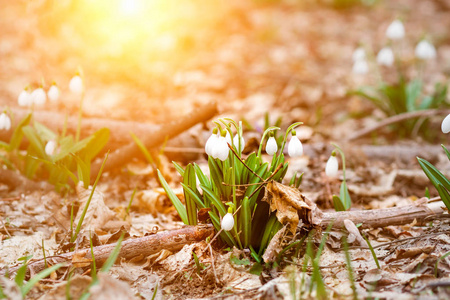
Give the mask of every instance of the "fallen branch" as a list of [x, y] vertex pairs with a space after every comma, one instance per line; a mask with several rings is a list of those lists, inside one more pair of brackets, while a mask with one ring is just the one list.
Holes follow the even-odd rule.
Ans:
[[[204, 122], [212, 118], [217, 112], [217, 108], [216, 103], [210, 103], [182, 118], [177, 121], [163, 126], [157, 131], [152, 133], [148, 133], [141, 135], [137, 135], [146, 147], [147, 148], [153, 148], [162, 144], [167, 140], [176, 136], [193, 126], [199, 123]], [[129, 162], [131, 158], [138, 157], [142, 157], [141, 151], [134, 141], [110, 154], [104, 169], [106, 171], [119, 167]], [[91, 169], [91, 178], [95, 179], [101, 165], [102, 161], [97, 161], [92, 164]]]
[[[201, 225], [197, 226], [187, 226], [177, 230], [165, 231], [141, 238], [129, 239], [122, 242], [121, 249], [118, 258], [129, 259], [137, 257], [145, 257], [159, 252], [162, 250], [167, 250], [173, 252], [180, 250], [185, 245], [204, 240], [213, 234], [214, 230], [213, 225]], [[68, 262], [75, 264], [85, 264], [90, 262], [92, 258], [91, 249], [89, 248], [46, 258], [48, 264], [54, 264]], [[116, 243], [94, 247], [93, 251], [97, 267], [102, 265], [110, 255], [116, 246]], [[40, 259], [29, 263], [28, 267], [32, 269], [36, 273], [42, 271], [45, 267], [45, 263], [44, 259]], [[17, 272], [19, 267], [14, 267], [9, 269], [10, 274]], [[1, 270], [0, 275], [3, 276], [7, 270]]]
[[357, 139], [366, 135], [383, 127], [410, 119], [418, 118], [423, 117], [428, 117], [436, 115], [448, 115], [450, 112], [450, 110], [445, 110], [432, 109], [428, 110], [423, 110], [404, 113], [392, 116], [385, 119], [372, 126], [367, 127], [360, 130], [356, 132], [346, 139], [346, 141], [351, 141]]
[[46, 181], [41, 181], [37, 182], [27, 178], [23, 175], [15, 171], [10, 170], [6, 169], [0, 169], [0, 182], [7, 185], [11, 189], [15, 189], [16, 187], [20, 187], [27, 191], [34, 191], [38, 190], [49, 191], [54, 190], [54, 186], [50, 184]]

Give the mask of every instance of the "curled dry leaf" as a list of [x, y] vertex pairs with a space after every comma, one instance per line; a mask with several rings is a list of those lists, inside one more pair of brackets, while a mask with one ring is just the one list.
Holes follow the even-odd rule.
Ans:
[[277, 255], [283, 250], [282, 243], [283, 239], [287, 226], [285, 226], [277, 232], [273, 237], [269, 243], [266, 249], [262, 258], [263, 258], [264, 262], [268, 263], [274, 261]]
[[[104, 202], [104, 195], [97, 190], [95, 190], [91, 200], [83, 222], [83, 230], [90, 230], [94, 231], [101, 228], [109, 221], [115, 216], [115, 213], [106, 206]], [[83, 211], [88, 201], [89, 197], [91, 193], [91, 189], [85, 189], [82, 185], [78, 185], [76, 189], [79, 203], [80, 203], [80, 208], [75, 219], [74, 224], [78, 224], [81, 217]]]
[[320, 222], [321, 212], [314, 203], [308, 199], [297, 189], [289, 187], [274, 181], [272, 181], [267, 184], [263, 200], [269, 203], [271, 212], [276, 211], [276, 215], [279, 221], [284, 225], [289, 224], [288, 228], [291, 233], [295, 233], [298, 224], [300, 219], [301, 219], [304, 225], [318, 225]]

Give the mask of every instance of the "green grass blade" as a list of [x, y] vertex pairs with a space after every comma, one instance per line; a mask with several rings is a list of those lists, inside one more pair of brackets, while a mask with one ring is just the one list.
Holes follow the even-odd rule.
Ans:
[[28, 292], [32, 289], [34, 285], [42, 279], [47, 277], [48, 276], [53, 272], [57, 270], [64, 265], [62, 264], [56, 264], [51, 267], [44, 270], [39, 273], [31, 278], [26, 284], [22, 286], [21, 291], [23, 297], [28, 294]]
[[115, 247], [113, 251], [111, 253], [106, 261], [102, 266], [100, 272], [101, 272], [105, 273], [109, 271], [116, 261], [121, 249], [122, 242], [124, 238], [124, 233], [122, 233], [122, 234], [117, 242]]
[[450, 190], [450, 181], [435, 167], [432, 164], [425, 160], [421, 158], [417, 158], [420, 165], [427, 176], [430, 180], [435, 186], [439, 183], [445, 187], [445, 189]]
[[340, 192], [340, 198], [345, 210], [348, 210], [350, 208], [351, 204], [351, 200], [346, 181], [344, 181], [341, 183]]
[[196, 205], [201, 208], [205, 208], [207, 207], [203, 202], [200, 196], [196, 194], [197, 193], [193, 191], [191, 187], [188, 186], [183, 183], [181, 183], [182, 186], [185, 192], [189, 194], [189, 198], [190, 196], [194, 202], [195, 200]]
[[184, 173], [185, 171], [179, 164], [174, 161], [172, 161], [173, 164], [175, 168], [181, 176], [182, 177], [184, 177]]
[[[195, 201], [186, 190], [184, 190], [185, 204], [187, 216], [189, 224], [190, 225], [197, 225], [197, 209]], [[191, 163], [186, 168], [184, 173], [183, 180], [184, 185], [189, 187], [193, 190], [197, 191], [196, 184], [196, 177], [194, 169]]]
[[185, 207], [175, 194], [166, 181], [159, 170], [157, 170], [158, 177], [161, 184], [167, 195], [171, 201], [178, 213], [181, 219], [184, 224], [189, 224], [187, 216], [186, 208]]
[[200, 186], [204, 192], [205, 193], [209, 196], [212, 201], [212, 205], [216, 208], [217, 208], [221, 216], [224, 216], [227, 212], [224, 205], [213, 191], [207, 187], [203, 185], [200, 185]]
[[29, 124], [32, 117], [32, 113], [29, 113], [18, 125], [14, 131], [9, 144], [9, 151], [12, 151], [18, 149], [20, 145], [24, 135], [22, 129]]

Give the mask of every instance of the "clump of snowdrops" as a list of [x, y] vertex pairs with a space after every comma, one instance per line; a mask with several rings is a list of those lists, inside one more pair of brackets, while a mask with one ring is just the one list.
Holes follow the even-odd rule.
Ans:
[[[405, 28], [401, 20], [395, 20], [386, 28], [386, 42], [376, 55], [371, 55], [367, 48], [361, 46], [354, 51], [352, 58], [354, 63], [352, 70], [354, 75], [360, 77], [372, 72], [378, 79], [378, 83], [374, 85], [362, 86], [349, 93], [358, 95], [370, 101], [376, 106], [388, 117], [404, 113], [437, 108], [442, 108], [450, 106], [446, 100], [447, 90], [447, 84], [439, 82], [435, 84], [433, 93], [425, 91], [424, 73], [428, 64], [437, 58], [437, 52], [429, 38], [423, 38], [417, 42], [414, 53], [408, 54], [404, 52], [405, 38]], [[402, 137], [417, 133], [421, 127], [425, 128], [427, 124], [427, 118], [417, 118], [404, 120], [393, 127]], [[406, 75], [407, 61], [410, 56], [414, 56], [415, 77], [410, 78]], [[390, 74], [394, 71], [397, 72], [397, 81], [389, 82], [384, 78], [384, 74]]]
[[[205, 175], [196, 163], [190, 163], [184, 169], [176, 163], [173, 163], [183, 179], [181, 184], [184, 190], [185, 204], [181, 202], [171, 189], [158, 169], [158, 177], [168, 196], [174, 205], [181, 219], [185, 224], [194, 225], [198, 224], [197, 213], [201, 210], [208, 211], [210, 219], [216, 230], [220, 233], [220, 237], [226, 244], [240, 248], [249, 248], [253, 257], [259, 261], [272, 237], [282, 228], [282, 224], [277, 220], [275, 213], [270, 213], [268, 204], [262, 200], [264, 193], [264, 184], [271, 180], [281, 182], [285, 176], [288, 168], [283, 151], [287, 145], [289, 156], [301, 156], [303, 152], [302, 144], [296, 135], [295, 128], [303, 123], [293, 123], [286, 131], [280, 148], [276, 142], [273, 133], [279, 127], [270, 127], [263, 133], [258, 151], [252, 153], [246, 157], [242, 154], [245, 144], [243, 133], [242, 123], [237, 124], [233, 119], [224, 118], [217, 121], [212, 133], [205, 146], [205, 150], [208, 156], [209, 177]], [[262, 154], [264, 143], [266, 153], [272, 157], [271, 162], [265, 162]]]

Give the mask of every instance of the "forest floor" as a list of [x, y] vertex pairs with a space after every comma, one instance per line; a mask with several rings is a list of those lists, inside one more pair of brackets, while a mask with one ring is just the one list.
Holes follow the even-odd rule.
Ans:
[[[30, 180], [18, 171], [29, 161], [0, 148], [2, 166], [0, 176], [0, 273], [11, 272], [12, 279], [23, 257], [32, 256], [25, 281], [37, 274], [32, 265], [43, 258], [43, 251], [50, 261], [74, 249], [87, 249], [116, 242], [123, 231], [127, 242], [185, 228], [158, 179], [156, 168], [160, 169], [178, 197], [183, 200], [182, 180], [171, 161], [184, 166], [195, 161], [204, 171], [209, 167], [204, 147], [217, 119], [225, 117], [244, 122], [245, 156], [258, 150], [264, 127], [278, 125], [283, 133], [293, 122], [304, 122], [295, 130], [304, 147], [304, 155], [293, 159], [286, 155], [289, 167], [283, 182], [287, 186], [295, 172], [304, 173], [299, 191], [323, 212], [334, 212], [332, 194], [338, 194], [342, 177], [330, 180], [325, 174], [325, 165], [336, 142], [346, 154], [346, 178], [352, 202], [350, 211], [422, 206], [427, 188], [431, 198], [439, 195], [417, 162], [417, 156], [428, 160], [446, 175], [450, 174], [450, 165], [441, 145], [449, 140], [439, 129], [445, 114], [437, 112], [410, 131], [402, 131], [395, 125], [381, 126], [363, 136], [353, 137], [356, 132], [385, 120], [387, 116], [366, 99], [348, 93], [364, 85], [377, 86], [381, 76], [387, 82], [396, 82], [398, 69], [408, 78], [421, 77], [424, 94], [431, 94], [437, 82], [447, 85], [450, 71], [450, 3], [446, 1], [378, 1], [371, 5], [353, 1], [187, 1], [155, 1], [125, 15], [123, 3], [134, 1], [62, 1], [2, 1], [0, 15], [0, 108], [13, 111], [13, 130], [21, 120], [14, 116], [25, 116], [28, 110], [18, 106], [17, 97], [26, 85], [48, 88], [54, 79], [61, 91], [60, 102], [33, 107], [33, 117], [60, 135], [66, 125], [74, 135], [81, 99], [69, 91], [69, 80], [81, 69], [85, 87], [82, 114], [83, 138], [104, 126], [110, 129], [110, 141], [92, 164], [99, 167], [108, 149], [112, 158], [134, 143], [130, 131], [149, 144], [163, 133], [175, 137], [164, 144], [164, 137], [150, 150], [157, 163], [148, 163], [141, 153], [133, 152], [114, 167], [106, 165], [91, 205], [95, 209], [85, 220], [79, 240], [70, 244], [71, 212], [76, 223], [90, 191], [72, 185], [69, 192], [58, 192], [49, 184], [47, 172], [37, 172]], [[450, 258], [443, 255], [450, 252], [450, 228], [444, 204], [439, 217], [367, 228], [351, 233], [346, 228], [316, 228], [313, 243], [314, 253], [324, 237], [325, 244], [316, 266], [306, 260], [307, 242], [299, 243], [274, 262], [257, 265], [249, 250], [229, 249], [217, 240], [210, 248], [205, 240], [187, 243], [176, 249], [159, 249], [156, 253], [141, 255], [137, 245], [135, 257], [120, 258], [108, 273], [98, 273], [98, 284], [93, 286], [91, 255], [69, 257], [67, 265], [38, 282], [25, 297], [29, 299], [78, 299], [88, 290], [92, 299], [310, 299], [322, 298], [445, 299], [450, 297]], [[374, 60], [379, 49], [389, 44], [384, 32], [397, 17], [402, 20], [406, 30], [406, 37], [396, 45], [400, 67], [378, 67]], [[425, 36], [438, 49], [436, 58], [417, 68], [413, 48]], [[370, 71], [364, 75], [352, 73], [352, 53], [359, 45], [366, 49]], [[7, 299], [22, 299], [23, 288], [2, 276], [0, 282]], [[283, 240], [284, 247], [301, 240], [308, 232], [303, 229]], [[12, 134], [0, 129], [0, 140], [9, 143]], [[188, 124], [183, 130], [169, 131], [180, 120]], [[361, 241], [359, 231], [368, 237], [374, 252]], [[199, 266], [194, 263], [193, 252], [200, 256]], [[325, 296], [320, 292], [321, 282], [325, 288]], [[350, 254], [351, 268], [345, 255]]]

